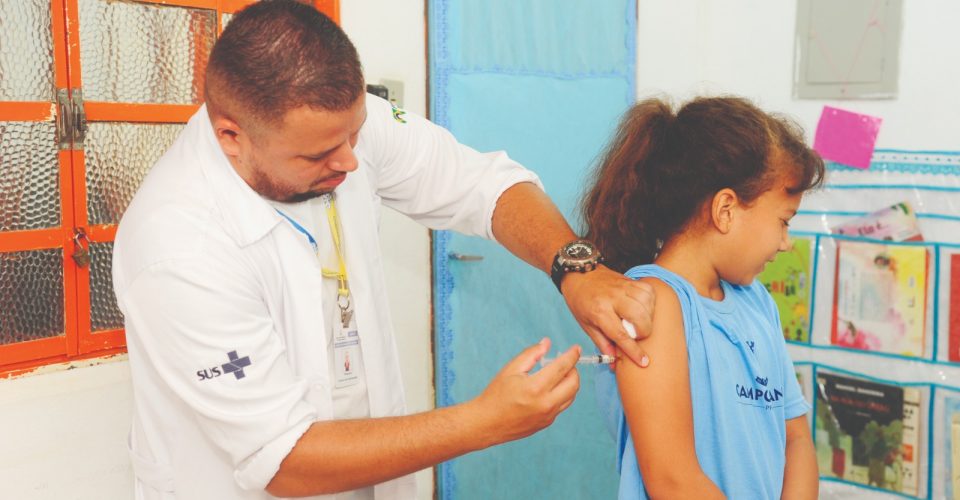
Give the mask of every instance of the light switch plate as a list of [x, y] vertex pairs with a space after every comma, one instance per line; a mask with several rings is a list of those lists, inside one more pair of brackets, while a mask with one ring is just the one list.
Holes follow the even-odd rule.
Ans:
[[388, 100], [395, 106], [399, 108], [403, 108], [404, 88], [403, 81], [388, 79], [381, 79], [379, 83], [388, 89]]

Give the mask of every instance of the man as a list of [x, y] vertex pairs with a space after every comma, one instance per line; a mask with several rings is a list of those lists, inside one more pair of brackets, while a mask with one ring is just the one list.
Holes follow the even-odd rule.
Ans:
[[590, 273], [565, 272], [598, 265], [589, 246], [566, 245], [577, 238], [541, 189], [536, 176], [500, 153], [482, 154], [457, 143], [449, 133], [416, 116], [396, 114], [387, 102], [366, 94], [356, 50], [336, 25], [310, 7], [285, 0], [257, 3], [236, 15], [213, 49], [207, 71], [206, 103], [147, 177], [119, 226], [114, 253], [114, 287], [125, 318], [135, 398], [131, 446], [138, 498], [216, 498], [249, 499], [341, 493], [337, 498], [413, 498], [412, 472], [465, 453], [532, 434], [550, 424], [572, 402], [579, 385], [576, 346], [536, 374], [527, 374], [550, 347], [546, 339], [511, 360], [477, 398], [459, 405], [406, 417], [394, 339], [387, 311], [377, 236], [378, 209], [382, 202], [431, 227], [495, 238], [520, 258], [545, 271], [557, 260], [552, 274], [579, 321], [606, 353], [613, 353], [610, 337], [636, 362], [643, 356], [619, 323], [622, 316], [648, 331], [652, 298], [649, 290], [600, 266]]

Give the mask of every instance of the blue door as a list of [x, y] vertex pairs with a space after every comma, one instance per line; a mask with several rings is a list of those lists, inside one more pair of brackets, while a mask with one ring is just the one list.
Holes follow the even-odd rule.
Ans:
[[[550, 0], [430, 0], [428, 4], [431, 76], [431, 119], [451, 130], [463, 142], [481, 151], [504, 150], [540, 176], [548, 193], [576, 228], [575, 206], [590, 171], [624, 110], [634, 101], [635, 42], [635, 2], [628, 0], [605, 0], [601, 2], [557, 2]], [[438, 406], [447, 406], [475, 398], [508, 360], [544, 336], [550, 336], [557, 351], [577, 342], [588, 352], [595, 348], [571, 316], [547, 275], [524, 264], [493, 242], [440, 231], [434, 237], [435, 343]], [[438, 488], [442, 499], [578, 499], [615, 497], [618, 478], [614, 444], [594, 397], [592, 369], [581, 369], [582, 386], [576, 402], [548, 429], [529, 438], [466, 456], [441, 465]]]

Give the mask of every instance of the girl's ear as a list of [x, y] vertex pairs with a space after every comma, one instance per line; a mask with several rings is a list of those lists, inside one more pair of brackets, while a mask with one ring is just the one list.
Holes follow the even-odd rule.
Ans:
[[739, 199], [735, 192], [729, 188], [724, 188], [715, 194], [712, 201], [710, 215], [713, 226], [722, 234], [726, 234], [731, 230], [733, 222], [735, 209], [740, 205]]

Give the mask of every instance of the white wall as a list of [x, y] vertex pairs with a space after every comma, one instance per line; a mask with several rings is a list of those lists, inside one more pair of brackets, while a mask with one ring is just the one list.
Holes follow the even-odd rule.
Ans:
[[[130, 423], [132, 394], [126, 357], [112, 359], [56, 366], [14, 379], [0, 380], [0, 498], [42, 500], [85, 499], [126, 500], [132, 497], [132, 474], [124, 443]], [[384, 210], [381, 232], [391, 309], [396, 329], [409, 411], [424, 411], [433, 407], [432, 358], [431, 352], [429, 235], [425, 229], [393, 211]], [[406, 110], [420, 114], [426, 114], [426, 70], [424, 0], [342, 0], [342, 25], [358, 48], [369, 83], [385, 78], [404, 81]], [[429, 469], [418, 474], [421, 499], [433, 497], [433, 473]]]
[[792, 96], [796, 2], [753, 0], [642, 0], [638, 2], [637, 75], [637, 94], [641, 97], [664, 92], [681, 99], [701, 93], [734, 93], [749, 97], [765, 109], [786, 112], [799, 120], [811, 138], [823, 105], [830, 105], [883, 117], [877, 148], [924, 150], [960, 150], [960, 63], [960, 31], [956, 30], [954, 20], [960, 17], [960, 3], [952, 0], [903, 1], [903, 25], [901, 41], [899, 91], [896, 99], [865, 101], [794, 100]]
[[132, 473], [127, 456], [125, 441], [131, 418], [132, 398], [128, 365], [125, 355], [108, 359], [49, 367], [27, 376], [11, 380], [0, 380], [0, 499], [58, 500], [100, 498], [104, 500], [132, 498]]
[[[429, 233], [424, 227], [389, 209], [384, 209], [381, 224], [382, 247], [388, 292], [391, 298], [391, 312], [397, 339], [409, 412], [420, 412], [434, 408], [433, 363], [431, 345], [431, 282]], [[377, 83], [383, 78], [404, 82], [404, 108], [410, 112], [426, 116], [426, 82], [427, 74], [424, 0], [341, 0], [341, 20], [344, 28], [358, 49], [368, 83]], [[427, 469], [417, 474], [420, 499], [433, 499], [433, 469]]]

